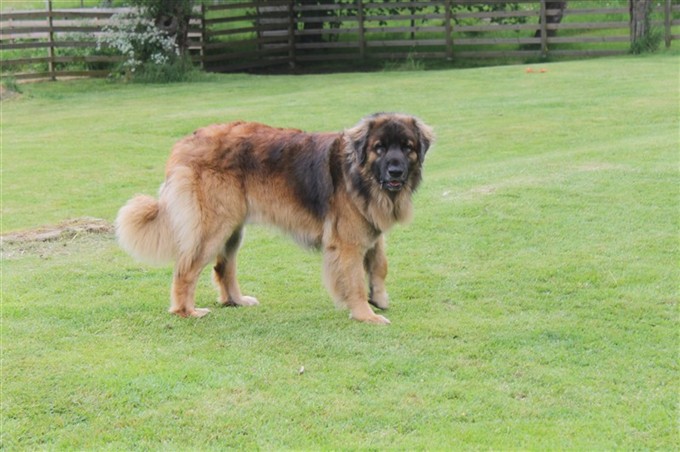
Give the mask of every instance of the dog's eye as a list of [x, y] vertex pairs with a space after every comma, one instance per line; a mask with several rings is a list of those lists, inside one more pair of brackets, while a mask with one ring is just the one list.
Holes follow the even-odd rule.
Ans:
[[376, 143], [374, 147], [375, 152], [379, 154], [381, 154], [385, 152], [385, 148], [383, 144], [381, 143]]
[[404, 152], [409, 153], [414, 152], [414, 146], [409, 143], [408, 143], [404, 145], [402, 149]]

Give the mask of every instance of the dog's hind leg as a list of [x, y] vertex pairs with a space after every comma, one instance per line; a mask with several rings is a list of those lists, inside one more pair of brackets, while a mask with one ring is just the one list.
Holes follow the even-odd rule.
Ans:
[[239, 226], [232, 234], [225, 244], [222, 250], [217, 256], [217, 261], [213, 271], [213, 280], [219, 291], [219, 302], [224, 306], [251, 306], [259, 304], [256, 298], [242, 295], [236, 276], [236, 256], [242, 240], [243, 234], [243, 227]]
[[171, 291], [171, 306], [168, 312], [184, 317], [202, 317], [209, 313], [209, 309], [195, 307], [194, 293], [199, 276], [206, 263], [202, 262], [198, 259], [179, 259], [175, 267]]
[[[203, 234], [204, 240], [197, 242], [200, 244], [198, 249], [193, 251], [188, 250], [178, 258], [175, 268], [172, 287], [170, 312], [185, 317], [202, 317], [211, 311], [206, 308], [196, 308], [194, 295], [196, 286], [201, 272], [217, 255], [221, 255], [224, 242], [223, 238], [229, 229], [223, 226], [221, 228], [209, 230]], [[239, 243], [241, 239], [235, 240], [230, 243]], [[239, 247], [236, 246], [234, 251]]]

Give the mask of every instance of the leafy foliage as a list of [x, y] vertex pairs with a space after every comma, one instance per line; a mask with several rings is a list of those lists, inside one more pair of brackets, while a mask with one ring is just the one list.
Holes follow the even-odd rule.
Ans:
[[132, 0], [133, 4], [146, 11], [148, 17], [152, 18], [157, 28], [164, 31], [169, 35], [173, 37], [179, 49], [180, 53], [185, 53], [187, 46], [188, 32], [189, 22], [192, 11], [193, 0]]
[[[180, 50], [174, 38], [158, 28], [147, 9], [136, 8], [130, 12], [113, 15], [112, 24], [104, 28], [104, 32], [98, 39], [97, 48], [107, 47], [116, 51], [126, 58], [114, 73], [118, 76], [123, 76], [127, 81], [136, 78], [148, 81], [173, 81], [179, 77], [168, 77], [168, 72], [174, 72], [176, 68], [180, 74], [185, 71], [185, 62], [180, 63]], [[154, 77], [155, 73], [159, 77]]]

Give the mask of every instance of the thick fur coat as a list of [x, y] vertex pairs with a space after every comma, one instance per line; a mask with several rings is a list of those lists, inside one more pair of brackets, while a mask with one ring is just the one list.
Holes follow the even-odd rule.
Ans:
[[276, 225], [293, 236], [302, 245], [321, 249], [324, 257], [324, 281], [338, 305], [349, 308], [351, 318], [372, 323], [390, 323], [385, 317], [374, 313], [368, 303], [385, 310], [389, 304], [384, 282], [387, 272], [384, 235], [394, 224], [408, 221], [412, 215], [412, 195], [420, 183], [422, 163], [434, 139], [432, 129], [415, 117], [400, 114], [380, 113], [365, 118], [352, 128], [336, 133], [308, 133], [294, 129], [282, 129], [251, 122], [236, 122], [209, 126], [198, 130], [175, 145], [167, 164], [165, 181], [160, 189], [158, 199], [143, 194], [134, 198], [120, 209], [116, 222], [116, 231], [120, 245], [136, 259], [153, 263], [175, 262], [170, 312], [183, 316], [204, 316], [209, 310], [195, 307], [194, 292], [201, 270], [215, 259], [213, 278], [219, 292], [219, 302], [224, 305], [256, 305], [257, 299], [242, 294], [236, 279], [236, 257], [246, 222], [258, 222]]

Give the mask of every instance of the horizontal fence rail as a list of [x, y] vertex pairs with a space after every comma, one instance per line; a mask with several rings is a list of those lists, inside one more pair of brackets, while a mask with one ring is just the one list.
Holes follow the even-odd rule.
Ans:
[[[555, 2], [544, 0], [520, 0], [505, 3], [502, 9], [489, 7], [495, 2], [464, 0], [399, 1], [386, 2], [362, 0], [346, 3], [319, 4], [298, 0], [236, 1], [197, 7], [190, 24], [189, 50], [193, 60], [207, 70], [221, 72], [263, 69], [276, 66], [291, 67], [310, 64], [342, 64], [350, 66], [362, 61], [439, 59], [443, 60], [501, 58], [523, 61], [530, 58], [602, 56], [627, 53], [630, 48], [630, 13], [627, 0], [593, 3], [593, 7], [576, 7], [590, 4], [585, 2]], [[110, 23], [112, 15], [130, 10], [122, 8], [53, 10], [51, 6], [41, 11], [9, 11], [0, 13], [0, 51], [2, 55], [2, 75], [18, 79], [105, 75], [122, 57], [97, 50], [96, 39]], [[654, 2], [650, 25], [660, 32], [667, 47], [680, 38], [680, 0]], [[561, 3], [566, 3], [566, 8], [555, 7]]]

